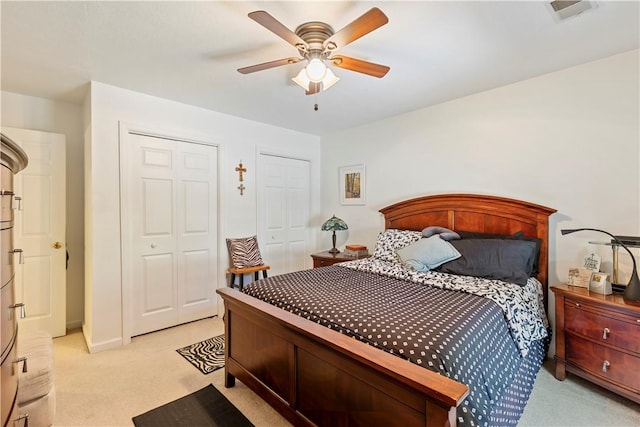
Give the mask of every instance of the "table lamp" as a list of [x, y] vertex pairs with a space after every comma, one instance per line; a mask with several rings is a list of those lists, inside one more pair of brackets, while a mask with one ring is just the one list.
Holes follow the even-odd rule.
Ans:
[[623, 299], [631, 301], [640, 301], [640, 280], [637, 271], [636, 261], [632, 253], [626, 245], [615, 236], [612, 234], [602, 230], [590, 228], [580, 228], [578, 229], [565, 229], [561, 230], [561, 234], [564, 235], [580, 231], [593, 231], [603, 233], [611, 237], [615, 243], [624, 248], [629, 254], [632, 260], [633, 265], [633, 269], [631, 277], [623, 293]]
[[327, 231], [333, 231], [332, 239], [333, 247], [328, 252], [334, 254], [341, 252], [336, 248], [336, 230], [347, 230], [348, 228], [347, 224], [341, 219], [333, 215], [331, 218], [324, 222], [320, 230]]

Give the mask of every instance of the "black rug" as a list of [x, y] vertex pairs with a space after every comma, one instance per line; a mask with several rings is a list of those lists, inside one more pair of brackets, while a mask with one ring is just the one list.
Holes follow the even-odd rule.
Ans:
[[233, 404], [212, 385], [208, 385], [207, 387], [174, 401], [132, 418], [135, 427], [246, 427], [254, 426]]
[[204, 374], [208, 374], [220, 368], [224, 367], [224, 335], [221, 335], [175, 350]]

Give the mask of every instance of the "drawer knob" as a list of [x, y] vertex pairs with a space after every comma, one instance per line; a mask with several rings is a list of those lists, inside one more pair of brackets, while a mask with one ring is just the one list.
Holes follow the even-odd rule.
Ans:
[[602, 372], [606, 373], [607, 372], [609, 367], [610, 367], [610, 362], [606, 360], [603, 363], [602, 368]]
[[15, 210], [22, 211], [22, 208], [21, 197], [15, 195], [13, 201], [14, 199], [13, 208]]
[[603, 339], [605, 340], [607, 339], [609, 334], [610, 334], [610, 330], [609, 329], [605, 327], [603, 331]]
[[580, 303], [576, 303], [575, 306], [579, 308], [580, 306], [581, 308], [581, 304]]
[[26, 317], [25, 304], [23, 303], [15, 303], [17, 304], [10, 305], [9, 308], [20, 308], [20, 318], [22, 318], [22, 319]]
[[23, 374], [28, 372], [27, 363], [27, 358], [25, 357], [19, 357], [12, 362], [18, 364], [16, 363], [24, 362], [22, 369]]
[[19, 255], [18, 262], [20, 264], [24, 264], [24, 260], [23, 251], [22, 249], [14, 249], [9, 252], [11, 253], [17, 254]]
[[19, 421], [24, 420], [24, 424], [23, 425], [24, 427], [28, 427], [28, 422], [29, 414], [27, 413], [25, 414], [23, 414], [14, 419], [14, 424]]

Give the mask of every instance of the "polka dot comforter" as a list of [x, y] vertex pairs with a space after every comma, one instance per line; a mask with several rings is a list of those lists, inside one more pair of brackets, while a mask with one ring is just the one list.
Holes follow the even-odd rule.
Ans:
[[245, 289], [245, 293], [448, 377], [467, 385], [471, 392], [458, 411], [458, 426], [515, 425], [520, 417], [546, 350], [548, 325], [542, 302], [540, 282], [532, 278], [524, 287], [503, 282], [435, 272], [419, 273], [405, 269], [396, 263], [370, 258], [316, 269], [294, 272], [260, 280]]

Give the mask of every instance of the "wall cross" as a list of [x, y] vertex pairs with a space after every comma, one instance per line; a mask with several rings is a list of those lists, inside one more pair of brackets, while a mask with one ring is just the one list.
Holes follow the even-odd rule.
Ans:
[[234, 169], [239, 173], [239, 181], [242, 182], [243, 180], [243, 173], [247, 172], [247, 169], [243, 167], [243, 165], [241, 161], [238, 166]]
[[240, 190], [240, 195], [243, 195], [243, 192], [246, 188], [242, 183], [236, 188]]

